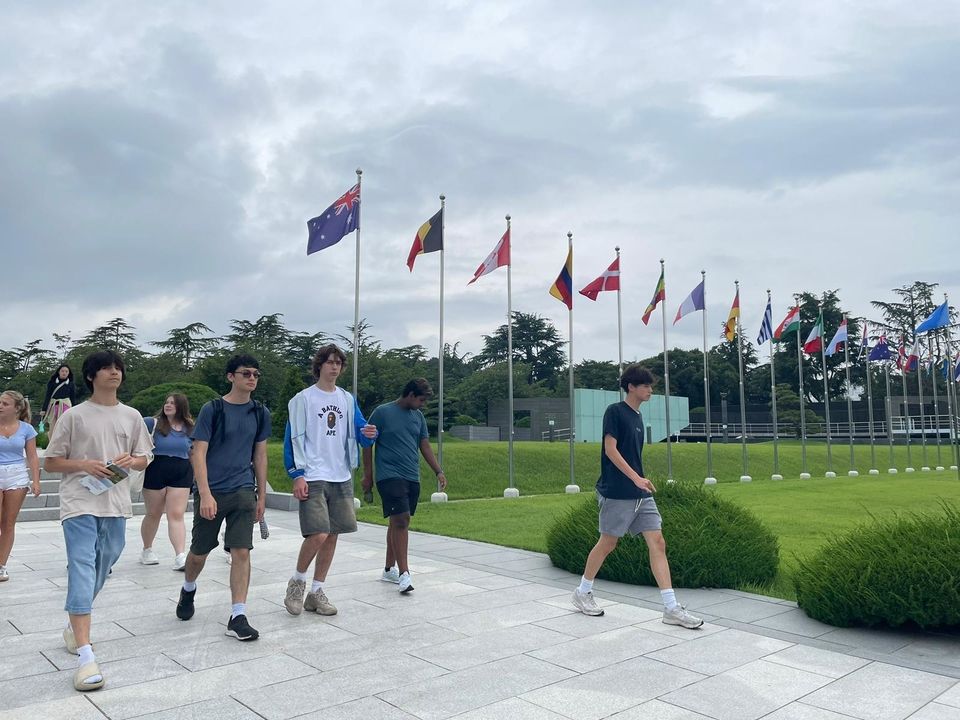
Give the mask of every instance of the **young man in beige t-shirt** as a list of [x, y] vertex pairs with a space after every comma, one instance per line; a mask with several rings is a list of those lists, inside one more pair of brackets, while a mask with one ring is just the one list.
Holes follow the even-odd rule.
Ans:
[[142, 418], [137, 411], [118, 402], [117, 391], [124, 378], [125, 370], [122, 358], [114, 351], [101, 351], [88, 356], [83, 363], [83, 378], [93, 396], [66, 413], [56, 426], [44, 456], [45, 470], [62, 474], [60, 489], [60, 512], [68, 563], [68, 582], [65, 609], [69, 615], [69, 623], [64, 631], [64, 640], [68, 651], [79, 655], [73, 686], [80, 691], [96, 690], [103, 686], [104, 680], [90, 645], [91, 612], [93, 602], [124, 547], [126, 518], [133, 515], [128, 480], [112, 481], [111, 477], [144, 470], [152, 459], [152, 443]]

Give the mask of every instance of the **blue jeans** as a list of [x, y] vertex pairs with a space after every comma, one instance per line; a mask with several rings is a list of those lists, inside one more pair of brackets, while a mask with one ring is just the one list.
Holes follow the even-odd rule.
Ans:
[[93, 601], [103, 586], [111, 568], [120, 556], [125, 545], [125, 535], [126, 517], [99, 517], [91, 515], [81, 515], [63, 520], [62, 526], [66, 547], [68, 566], [68, 583], [65, 610], [71, 614], [82, 615], [91, 613]]

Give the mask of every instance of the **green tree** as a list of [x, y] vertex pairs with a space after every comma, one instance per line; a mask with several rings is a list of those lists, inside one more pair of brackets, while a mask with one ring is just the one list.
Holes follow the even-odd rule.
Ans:
[[134, 332], [135, 328], [122, 318], [114, 318], [103, 325], [95, 328], [78, 340], [77, 347], [87, 349], [104, 349], [113, 350], [119, 353], [127, 360], [127, 355], [133, 353], [142, 354], [138, 349]]
[[[538, 315], [514, 311], [512, 315], [512, 331], [513, 359], [515, 364], [524, 364], [529, 370], [527, 385], [543, 381], [554, 387], [566, 363], [562, 340], [558, 331], [551, 321]], [[484, 368], [507, 359], [507, 325], [503, 324], [495, 330], [492, 335], [484, 335], [484, 347], [476, 359], [479, 367]]]
[[168, 331], [168, 336], [167, 340], [152, 341], [151, 344], [167, 351], [180, 358], [184, 370], [190, 370], [196, 360], [200, 359], [217, 347], [219, 341], [215, 338], [202, 337], [203, 334], [213, 332], [207, 325], [201, 322], [195, 322], [181, 328], [175, 328]]
[[593, 389], [615, 391], [619, 391], [619, 367], [617, 363], [609, 361], [584, 360], [574, 366], [575, 387]]

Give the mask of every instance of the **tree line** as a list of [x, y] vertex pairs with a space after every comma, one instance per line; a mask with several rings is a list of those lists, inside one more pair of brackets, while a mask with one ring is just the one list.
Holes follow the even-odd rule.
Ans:
[[[70, 334], [52, 334], [52, 347], [37, 338], [20, 347], [0, 351], [0, 380], [2, 387], [20, 390], [39, 406], [49, 376], [63, 360], [78, 374], [84, 355], [103, 347], [121, 352], [127, 366], [127, 377], [119, 397], [126, 402], [140, 391], [165, 382], [198, 383], [223, 394], [228, 390], [223, 370], [227, 357], [239, 351], [257, 356], [264, 372], [256, 395], [280, 418], [285, 418], [286, 401], [311, 381], [310, 366], [316, 347], [332, 341], [353, 354], [353, 326], [341, 333], [325, 330], [310, 333], [286, 328], [281, 312], [251, 320], [233, 319], [223, 337], [201, 321], [167, 331], [167, 337], [141, 344], [132, 325], [117, 317], [74, 340]], [[507, 397], [507, 327], [505, 323], [483, 337], [483, 349], [475, 354], [461, 352], [457, 343], [444, 348], [445, 425], [486, 423], [488, 400]], [[514, 393], [515, 398], [567, 396], [567, 343], [551, 321], [538, 315], [517, 311], [512, 314]], [[396, 397], [410, 377], [425, 377], [437, 387], [439, 360], [420, 344], [385, 349], [365, 319], [357, 327], [359, 359], [358, 401], [365, 411]], [[878, 318], [866, 320], [871, 341], [884, 332], [894, 352], [902, 334], [911, 345], [914, 329], [938, 304], [933, 294], [938, 284], [918, 282], [892, 290], [895, 300], [871, 301]], [[671, 395], [688, 397], [692, 413], [705, 406], [702, 350], [674, 348], [669, 351]], [[709, 349], [711, 407], [725, 398], [734, 406], [740, 401], [737, 343], [724, 340]], [[743, 327], [746, 404], [765, 407], [772, 401], [768, 349], [755, 347], [756, 328]], [[843, 315], [837, 289], [816, 295], [805, 291], [798, 296], [801, 312], [801, 342], [806, 339], [822, 306], [825, 342], [829, 342]], [[798, 400], [799, 386], [795, 336], [774, 344], [778, 407], [789, 413]], [[574, 365], [575, 387], [616, 391], [619, 385], [616, 361], [586, 359]], [[864, 330], [860, 318], [848, 319], [852, 383], [858, 396], [866, 381], [865, 363], [856, 360]], [[807, 401], [823, 402], [823, 368], [819, 354], [803, 360], [804, 390]], [[842, 352], [825, 361], [831, 400], [847, 397]], [[656, 392], [663, 392], [663, 354], [632, 360], [650, 367], [658, 378]], [[885, 398], [882, 367], [872, 366], [874, 399]], [[945, 336], [941, 333], [931, 338], [934, 356], [946, 357]], [[425, 411], [432, 431], [436, 431], [437, 399]], [[349, 389], [353, 372], [347, 367], [339, 382]], [[926, 394], [932, 391], [932, 378], [921, 372]], [[716, 320], [719, 339], [723, 317]], [[78, 392], [86, 392], [78, 376]]]

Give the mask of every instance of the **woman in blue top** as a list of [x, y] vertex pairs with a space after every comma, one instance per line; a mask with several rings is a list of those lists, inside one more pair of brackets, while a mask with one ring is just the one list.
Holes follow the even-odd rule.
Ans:
[[0, 394], [0, 582], [7, 581], [9, 577], [6, 566], [14, 541], [16, 519], [28, 490], [31, 486], [34, 496], [40, 495], [39, 463], [36, 444], [37, 431], [29, 424], [30, 414], [29, 402], [20, 392], [8, 390]]
[[147, 467], [143, 487], [143, 495], [146, 508], [146, 514], [141, 525], [141, 533], [143, 545], [140, 562], [145, 565], [156, 565], [160, 562], [152, 547], [162, 515], [166, 513], [169, 538], [176, 555], [173, 564], [173, 570], [184, 571], [186, 558], [184, 514], [193, 480], [193, 473], [189, 457], [192, 445], [194, 421], [190, 413], [188, 397], [180, 393], [174, 393], [167, 397], [159, 413], [145, 421], [154, 441], [154, 461]]

